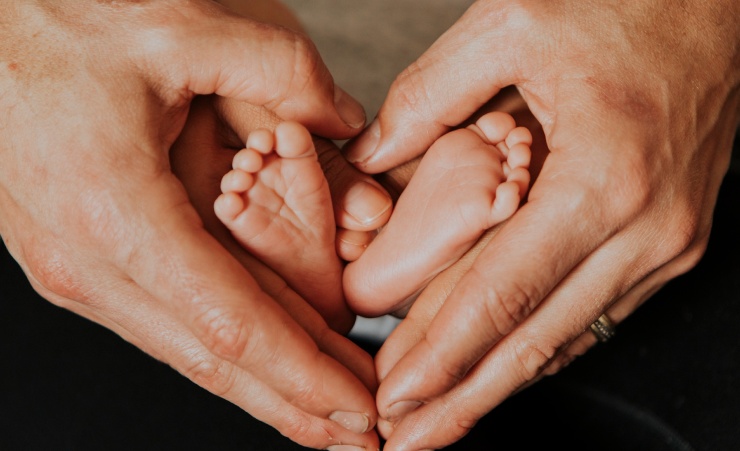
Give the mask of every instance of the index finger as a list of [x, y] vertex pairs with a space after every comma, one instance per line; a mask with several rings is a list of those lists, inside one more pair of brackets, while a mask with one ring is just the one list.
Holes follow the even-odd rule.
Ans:
[[[195, 212], [187, 201], [184, 193], [179, 197], [173, 187], [177, 179], [168, 176], [167, 182], [143, 188], [147, 193], [137, 205], [136, 225], [130, 228], [139, 233], [132, 243], [115, 243], [118, 266], [160, 303], [162, 307], [181, 322], [203, 346], [208, 353], [197, 353], [189, 375], [198, 379], [199, 384], [239, 405], [249, 405], [249, 399], [239, 399], [252, 391], [237, 385], [254, 378], [270, 388], [286, 402], [318, 418], [357, 418], [365, 431], [371, 429], [375, 422], [374, 400], [362, 382], [349, 370], [321, 351], [309, 335], [275, 302], [228, 252], [208, 233], [202, 228]], [[233, 366], [247, 373], [251, 377], [234, 379], [221, 370]]]
[[[561, 280], [589, 253], [615, 231], [604, 227], [595, 227], [593, 223], [583, 224], [579, 220], [583, 206], [600, 204], [586, 194], [575, 197], [578, 201], [567, 203], [568, 207], [545, 200], [554, 197], [574, 199], [563, 192], [569, 189], [554, 184], [544, 187], [541, 179], [540, 186], [548, 195], [541, 198], [533, 191], [529, 201], [501, 229], [482, 252], [447, 299], [432, 322], [424, 338], [403, 357], [382, 382], [377, 395], [381, 417], [392, 420], [400, 418], [420, 403], [429, 401], [457, 384], [484, 355], [528, 316]], [[537, 365], [535, 355], [530, 365]]]

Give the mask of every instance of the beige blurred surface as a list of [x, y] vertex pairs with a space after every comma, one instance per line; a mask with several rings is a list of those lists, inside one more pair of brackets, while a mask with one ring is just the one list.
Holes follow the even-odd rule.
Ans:
[[360, 101], [366, 109], [369, 119], [376, 114], [390, 85], [398, 74], [412, 62], [458, 19], [474, 1], [468, 0], [282, 0], [296, 12], [314, 41], [338, 84]]

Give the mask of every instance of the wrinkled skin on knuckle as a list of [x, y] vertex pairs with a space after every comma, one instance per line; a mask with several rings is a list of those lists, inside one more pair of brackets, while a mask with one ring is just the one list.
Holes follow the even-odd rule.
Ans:
[[435, 437], [435, 442], [431, 443], [418, 434], [417, 439], [421, 440], [416, 445], [425, 447], [436, 446], [441, 446], [457, 442], [469, 434], [479, 421], [481, 415], [469, 406], [466, 398], [451, 398], [443, 399], [439, 398], [434, 405], [433, 410], [424, 414], [405, 419], [410, 423], [403, 426], [406, 431], [424, 431], [432, 427], [436, 433], [442, 432], [441, 436]]
[[522, 385], [534, 380], [547, 368], [558, 354], [561, 346], [547, 343], [545, 337], [532, 337], [520, 341], [516, 347], [512, 350], [513, 354], [511, 357], [513, 366], [512, 370], [518, 375], [518, 379]]
[[[172, 55], [182, 54], [182, 43], [187, 41], [187, 28], [175, 26], [178, 22], [184, 19], [180, 13], [174, 13], [172, 22], [167, 23], [156, 19], [161, 14], [153, 14], [154, 17], [147, 17], [147, 25], [129, 38], [135, 43], [131, 48], [128, 55], [132, 64], [144, 75], [150, 79], [157, 94], [163, 97], [167, 95], [173, 96], [167, 100], [176, 105], [183, 105], [193, 96], [188, 87], [190, 83], [190, 71], [187, 65], [193, 63], [186, 59], [180, 58], [173, 59]], [[166, 87], [175, 87], [175, 92], [170, 92]], [[168, 62], [163, 68], [162, 62]]]
[[[253, 359], [254, 355], [250, 350], [255, 348], [253, 341], [258, 341], [258, 337], [253, 337], [253, 331], [251, 327], [251, 321], [242, 312], [230, 310], [223, 307], [210, 307], [203, 305], [198, 305], [194, 307], [200, 311], [194, 318], [194, 327], [197, 337], [209, 351], [219, 358], [229, 362], [236, 362], [246, 355]], [[192, 304], [197, 304], [201, 301], [195, 300]]]
[[471, 358], [467, 359], [460, 359], [457, 361], [452, 362], [436, 358], [436, 354], [432, 354], [434, 359], [433, 363], [426, 366], [433, 368], [443, 376], [444, 386], [449, 387], [456, 386], [465, 376], [469, 370], [475, 363], [475, 359]]
[[293, 415], [290, 421], [286, 421], [277, 426], [278, 432], [295, 442], [304, 446], [317, 449], [324, 449], [335, 441], [331, 432], [324, 426], [322, 421], [302, 412], [298, 415]]
[[77, 302], [88, 305], [93, 305], [98, 299], [98, 289], [101, 282], [96, 271], [85, 269], [90, 263], [94, 264], [96, 269], [104, 268], [104, 263], [96, 259], [92, 260], [82, 252], [71, 248], [65, 241], [48, 234], [29, 233], [21, 240], [19, 253], [16, 257], [20, 261], [24, 271], [35, 291], [44, 298], [58, 306], [69, 309], [71, 302]]
[[225, 397], [232, 391], [235, 385], [234, 369], [233, 365], [209, 354], [201, 354], [192, 357], [188, 366], [182, 371], [183, 375], [198, 385], [212, 393], [220, 397]]
[[[205, 351], [193, 355], [189, 364], [182, 372], [185, 377], [217, 396], [227, 399], [234, 394], [237, 387], [237, 379], [236, 374], [239, 370], [232, 364]], [[304, 446], [320, 449], [324, 448], [327, 444], [332, 443], [332, 435], [319, 419], [313, 417], [299, 409], [292, 409], [289, 413], [281, 410], [274, 412], [278, 419], [266, 417], [261, 419], [267, 422], [283, 435]], [[263, 401], [253, 399], [251, 401], [259, 404]], [[274, 408], [283, 409], [282, 405]]]
[[439, 399], [439, 403], [436, 407], [436, 411], [443, 415], [444, 420], [439, 424], [446, 424], [445, 432], [449, 440], [458, 441], [467, 435], [476, 425], [480, 418], [480, 414], [470, 407], [464, 398], [448, 398], [444, 399]]
[[557, 373], [569, 365], [579, 357], [585, 354], [593, 345], [589, 345], [584, 341], [576, 340], [556, 354], [543, 370], [540, 376], [550, 376]]
[[536, 306], [541, 298], [539, 294], [532, 291], [535, 287], [519, 285], [510, 280], [506, 285], [486, 283], [485, 287], [483, 303], [490, 330], [485, 333], [493, 338], [505, 336], [527, 317]]
[[51, 300], [57, 297], [82, 301], [86, 299], [85, 294], [88, 290], [82, 281], [79, 273], [71, 268], [66, 253], [38, 243], [27, 243], [23, 251], [29, 279], [37, 292], [46, 299]]
[[470, 419], [469, 414], [456, 414], [452, 421], [446, 420], [443, 427], [445, 435], [445, 442], [451, 443], [455, 443], [461, 440], [470, 433], [477, 423], [478, 419]]
[[455, 443], [469, 434], [476, 425], [479, 419], [474, 416], [475, 415], [467, 414], [460, 418], [456, 419], [454, 423], [454, 427], [450, 432], [455, 440]]
[[[285, 396], [286, 401], [296, 406], [315, 406], [323, 403], [322, 394], [320, 391], [324, 388], [321, 382], [315, 384], [309, 383], [305, 380], [301, 379], [301, 382], [294, 386], [291, 391], [289, 396]], [[321, 359], [320, 351], [317, 350], [313, 361], [318, 362], [323, 359]], [[281, 359], [279, 356], [273, 356], [273, 361]], [[319, 366], [322, 364], [318, 363], [315, 365]]]

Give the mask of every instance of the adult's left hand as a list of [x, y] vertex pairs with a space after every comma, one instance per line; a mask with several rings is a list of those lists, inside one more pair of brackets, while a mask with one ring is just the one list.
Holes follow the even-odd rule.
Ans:
[[480, 418], [513, 393], [546, 373], [554, 372], [597, 342], [588, 329], [605, 311], [618, 324], [665, 283], [693, 267], [702, 256], [708, 240], [716, 198], [729, 163], [732, 142], [738, 123], [740, 5], [734, 1], [689, 0], [680, 6], [671, 1], [603, 2], [534, 1], [522, 4], [496, 0], [478, 0], [464, 16], [394, 83], [376, 121], [348, 149], [347, 157], [366, 172], [379, 173], [421, 154], [436, 138], [467, 119], [503, 87], [515, 85], [542, 126], [551, 151], [523, 207], [493, 236], [444, 298], [444, 304], [390, 371], [382, 374], [377, 400], [389, 451], [440, 448], [460, 439]]

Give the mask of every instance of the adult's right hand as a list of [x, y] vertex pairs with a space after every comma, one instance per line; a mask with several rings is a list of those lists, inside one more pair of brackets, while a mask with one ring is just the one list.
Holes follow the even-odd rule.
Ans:
[[667, 282], [695, 266], [706, 248], [719, 189], [729, 164], [732, 144], [740, 119], [739, 4], [736, 0], [636, 1], [631, 2], [547, 0], [533, 1], [477, 0], [459, 20], [395, 81], [374, 123], [346, 149], [348, 158], [367, 173], [380, 173], [423, 153], [440, 135], [462, 123], [503, 88], [515, 85], [543, 130], [550, 152], [529, 193], [526, 202], [492, 237], [461, 277], [437, 291], [444, 302], [438, 309], [428, 308], [425, 293], [416, 302], [434, 318], [407, 334], [390, 336], [381, 351], [377, 400], [387, 451], [439, 449], [458, 440], [484, 415], [511, 395], [546, 374], [553, 374], [597, 342], [589, 327], [604, 313], [618, 325]]
[[169, 168], [168, 150], [182, 128], [193, 95], [213, 93], [262, 105], [287, 119], [299, 120], [317, 134], [338, 139], [352, 137], [365, 120], [361, 107], [335, 86], [312, 44], [299, 34], [233, 16], [211, 1], [100, 2], [92, 0], [6, 0], [0, 8], [0, 131], [0, 234], [37, 291], [48, 300], [107, 327], [208, 390], [232, 402], [304, 446], [343, 450], [378, 449], [378, 438], [372, 430], [376, 419], [373, 397], [360, 378], [321, 349], [346, 349], [344, 338], [329, 331], [317, 316], [303, 329], [204, 228], [183, 187]]

